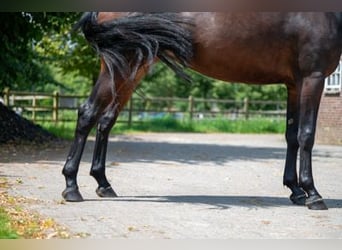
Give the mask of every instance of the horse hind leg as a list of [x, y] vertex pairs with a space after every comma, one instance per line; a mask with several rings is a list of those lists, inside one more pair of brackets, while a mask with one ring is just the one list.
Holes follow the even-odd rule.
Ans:
[[106, 158], [108, 139], [111, 128], [113, 127], [118, 116], [121, 110], [131, 97], [135, 88], [147, 71], [147, 68], [141, 68], [138, 72], [136, 78], [132, 81], [124, 79], [118, 79], [115, 83], [115, 94], [112, 101], [106, 108], [104, 113], [100, 118], [98, 122], [97, 132], [92, 164], [90, 172], [90, 175], [94, 177], [98, 184], [98, 188], [96, 190], [97, 195], [101, 197], [116, 197], [117, 195], [106, 178], [105, 169]]
[[297, 137], [298, 131], [298, 125], [299, 121], [298, 119], [299, 115], [298, 102], [298, 92], [296, 86], [288, 84], [288, 90], [287, 112], [286, 127], [286, 135], [287, 149], [285, 166], [283, 180], [284, 185], [291, 189], [292, 193], [290, 196], [290, 200], [295, 204], [300, 205], [305, 205], [306, 198], [306, 194], [303, 189], [299, 187], [296, 167], [297, 165], [297, 157], [299, 145]]
[[73, 143], [71, 147], [65, 164], [62, 172], [65, 177], [66, 183], [66, 187], [62, 194], [63, 198], [67, 201], [83, 201], [83, 197], [79, 191], [77, 181], [77, 175], [79, 168], [80, 161], [82, 156], [87, 137], [92, 127], [95, 125], [96, 121], [94, 106], [90, 100], [89, 100], [79, 108], [78, 114], [78, 118], [76, 127], [75, 132], [75, 137]]
[[300, 113], [299, 122], [298, 139], [300, 151], [300, 155], [299, 186], [307, 193], [307, 197], [305, 205], [307, 205], [309, 209], [320, 210], [328, 209], [321, 196], [316, 189], [314, 183], [312, 172], [312, 149], [313, 149], [317, 118], [320, 100], [324, 85], [324, 77], [322, 73], [318, 72], [313, 72], [309, 76], [304, 78], [300, 95]]
[[67, 201], [83, 201], [83, 197], [79, 191], [77, 183], [77, 175], [85, 144], [90, 131], [98, 121], [105, 108], [113, 101], [113, 96], [111, 91], [113, 86], [113, 83], [109, 74], [105, 72], [101, 72], [97, 82], [90, 96], [84, 104], [79, 107], [78, 116], [74, 140], [69, 152], [66, 162], [62, 171], [66, 181], [66, 187], [62, 194], [63, 198]]
[[111, 186], [106, 177], [105, 170], [105, 166], [107, 149], [108, 139], [110, 131], [114, 124], [117, 117], [117, 109], [118, 105], [114, 103], [109, 106], [107, 110], [100, 118], [98, 122], [96, 138], [94, 151], [92, 164], [90, 172], [90, 175], [94, 177], [98, 183], [98, 187], [96, 190], [97, 195], [100, 197], [117, 197], [117, 195]]

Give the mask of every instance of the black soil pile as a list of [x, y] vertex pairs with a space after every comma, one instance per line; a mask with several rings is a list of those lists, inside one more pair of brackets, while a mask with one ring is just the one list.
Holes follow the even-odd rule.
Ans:
[[30, 142], [38, 144], [44, 143], [58, 139], [55, 136], [45, 130], [40, 126], [35, 124], [28, 120], [20, 116], [13, 111], [9, 109], [0, 102], [0, 144], [11, 142], [18, 143], [25, 143]]

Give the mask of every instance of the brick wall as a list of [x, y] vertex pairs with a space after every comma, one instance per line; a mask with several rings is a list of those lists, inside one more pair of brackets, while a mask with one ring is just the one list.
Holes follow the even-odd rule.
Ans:
[[322, 144], [337, 144], [342, 145], [342, 95], [339, 93], [334, 95], [330, 94], [323, 94], [319, 112], [317, 125], [316, 138], [316, 142]]

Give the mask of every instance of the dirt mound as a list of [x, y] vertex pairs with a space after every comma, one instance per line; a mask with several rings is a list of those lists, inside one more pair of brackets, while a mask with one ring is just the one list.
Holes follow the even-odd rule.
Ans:
[[0, 144], [2, 143], [13, 142], [17, 143], [26, 142], [43, 143], [49, 141], [58, 139], [55, 136], [45, 130], [41, 127], [22, 117], [15, 113], [14, 111], [10, 110], [0, 102]]

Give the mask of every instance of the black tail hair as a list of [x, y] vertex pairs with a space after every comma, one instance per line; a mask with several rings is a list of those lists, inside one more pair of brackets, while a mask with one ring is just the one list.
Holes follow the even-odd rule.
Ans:
[[75, 29], [81, 28], [86, 38], [89, 42], [98, 52], [103, 58], [111, 73], [117, 72], [123, 77], [127, 77], [134, 78], [140, 66], [146, 63], [151, 64], [156, 57], [157, 57], [184, 79], [190, 81], [190, 77], [184, 72], [184, 68], [186, 67], [193, 56], [193, 51], [192, 36], [190, 28], [192, 22], [176, 13], [135, 13], [121, 18], [108, 21], [99, 24], [97, 21], [97, 13], [90, 12], [84, 14], [74, 28]]

